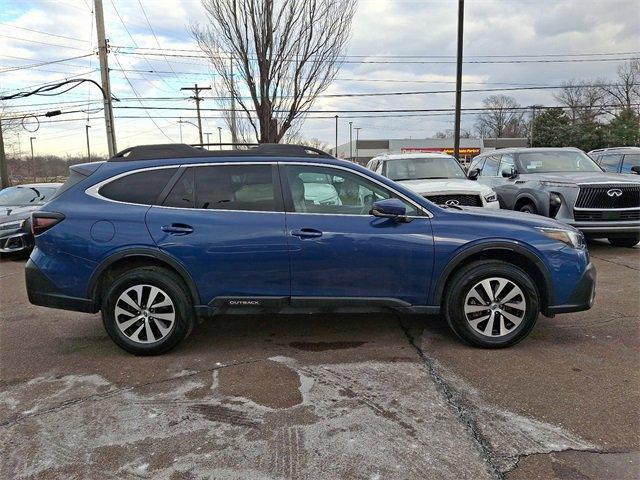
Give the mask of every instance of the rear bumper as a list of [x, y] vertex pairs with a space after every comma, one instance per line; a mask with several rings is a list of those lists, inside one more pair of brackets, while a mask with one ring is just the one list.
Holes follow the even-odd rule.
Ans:
[[581, 311], [587, 310], [592, 307], [595, 297], [596, 280], [597, 276], [595, 266], [591, 263], [589, 263], [575, 289], [566, 304], [552, 306], [548, 306], [544, 315], [551, 316], [557, 314]]
[[95, 313], [99, 310], [92, 299], [72, 297], [62, 294], [58, 288], [43, 274], [35, 263], [30, 259], [27, 263], [25, 269], [26, 287], [29, 300], [32, 304], [52, 308], [91, 313]]

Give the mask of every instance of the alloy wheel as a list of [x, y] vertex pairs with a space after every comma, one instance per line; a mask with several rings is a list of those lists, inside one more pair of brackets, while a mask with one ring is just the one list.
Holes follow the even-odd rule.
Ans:
[[480, 281], [473, 286], [466, 295], [464, 303], [464, 314], [469, 325], [479, 334], [490, 337], [501, 337], [509, 334], [519, 326], [525, 317], [527, 305], [525, 297], [520, 287], [510, 280], [500, 277], [491, 277]]
[[154, 343], [166, 337], [174, 328], [176, 317], [176, 312], [174, 304], [168, 294], [156, 286], [142, 284], [127, 288], [117, 299], [114, 312], [115, 322], [120, 332], [133, 342], [142, 343]]

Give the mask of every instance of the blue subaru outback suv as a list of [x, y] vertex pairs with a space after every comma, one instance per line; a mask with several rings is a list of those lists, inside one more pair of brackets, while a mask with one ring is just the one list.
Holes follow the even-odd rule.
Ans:
[[437, 206], [410, 190], [360, 166], [337, 159], [321, 151], [299, 146], [266, 144], [252, 149], [214, 152], [183, 145], [158, 145], [133, 147], [104, 162], [72, 166], [69, 179], [43, 210], [32, 214], [32, 228], [37, 243], [26, 268], [27, 291], [32, 304], [91, 313], [101, 311], [105, 329], [117, 345], [134, 354], [148, 355], [166, 352], [186, 337], [198, 321], [218, 313], [349, 311], [395, 310], [408, 313], [443, 314], [456, 334], [470, 344], [485, 347], [505, 347], [520, 341], [531, 331], [540, 312], [547, 316], [589, 309], [594, 299], [595, 272], [580, 232], [554, 220], [528, 214]]

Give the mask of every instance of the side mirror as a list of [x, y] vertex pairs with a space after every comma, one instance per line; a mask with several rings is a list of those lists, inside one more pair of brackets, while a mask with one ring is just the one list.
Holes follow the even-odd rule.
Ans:
[[373, 207], [370, 214], [376, 217], [393, 219], [399, 221], [407, 221], [405, 204], [401, 201], [397, 199], [387, 199], [383, 200], [380, 200], [373, 203]]
[[515, 168], [513, 166], [511, 169], [502, 171], [502, 177], [509, 178], [511, 179], [517, 177], [517, 172]]
[[477, 180], [480, 174], [480, 169], [476, 168], [474, 168], [468, 172], [467, 176], [469, 180]]
[[632, 166], [631, 169], [632, 172], [638, 175], [640, 175], [640, 165], [634, 165], [636, 166]]

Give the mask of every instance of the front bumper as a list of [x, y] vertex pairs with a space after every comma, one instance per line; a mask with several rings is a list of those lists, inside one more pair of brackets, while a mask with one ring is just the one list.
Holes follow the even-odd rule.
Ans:
[[484, 199], [483, 201], [483, 206], [484, 208], [495, 209], [500, 209], [500, 202], [498, 201], [490, 202], [486, 202]]
[[556, 314], [583, 311], [591, 308], [595, 298], [595, 289], [597, 276], [595, 266], [590, 262], [585, 269], [581, 278], [566, 304], [552, 306], [548, 306], [545, 313], [546, 316], [552, 316]]
[[28, 250], [34, 246], [33, 237], [31, 233], [20, 231], [16, 231], [0, 236], [0, 253], [11, 253]]
[[567, 221], [565, 220], [566, 223], [582, 231], [587, 235], [592, 235], [614, 233], [640, 233], [640, 221], [618, 222], [578, 222], [571, 220]]
[[40, 270], [33, 260], [30, 259], [27, 263], [25, 269], [26, 288], [29, 300], [32, 304], [52, 308], [91, 313], [96, 313], [98, 310], [93, 300], [84, 298], [71, 297], [63, 294]]

